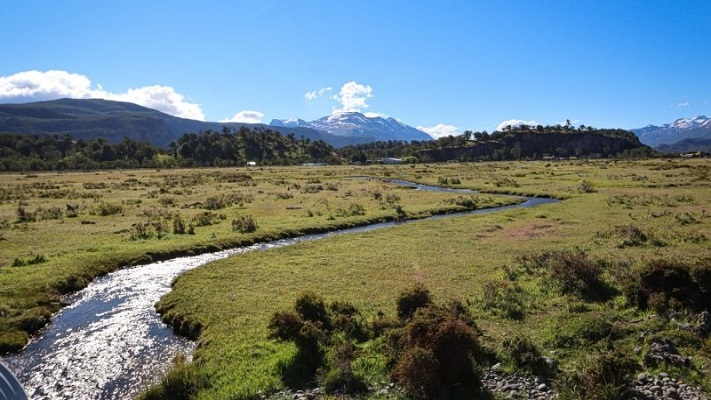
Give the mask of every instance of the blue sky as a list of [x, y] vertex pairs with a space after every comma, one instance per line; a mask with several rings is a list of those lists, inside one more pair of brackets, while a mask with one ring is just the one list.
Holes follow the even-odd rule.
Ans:
[[352, 110], [390, 116], [438, 135], [473, 130], [494, 130], [501, 122], [515, 119], [553, 125], [569, 119], [575, 123], [603, 127], [636, 128], [711, 112], [711, 1], [595, 0], [465, 1], [272, 1], [268, 0], [230, 1], [74, 1], [0, 0], [0, 55], [0, 103], [12, 103], [67, 97], [99, 97], [137, 102], [179, 116], [216, 121], [228, 119], [268, 123], [274, 118], [316, 119], [337, 110]]

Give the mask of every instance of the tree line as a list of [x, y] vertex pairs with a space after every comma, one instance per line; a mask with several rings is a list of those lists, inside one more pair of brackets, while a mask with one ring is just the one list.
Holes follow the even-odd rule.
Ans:
[[348, 163], [361, 164], [390, 157], [412, 162], [515, 160], [551, 157], [606, 157], [649, 156], [654, 154], [653, 150], [641, 144], [633, 133], [619, 129], [599, 129], [583, 126], [575, 127], [569, 123], [565, 125], [543, 126], [508, 126], [494, 133], [465, 131], [462, 135], [442, 137], [432, 141], [381, 141], [344, 147], [337, 150], [322, 140], [315, 141], [292, 134], [284, 135], [277, 131], [261, 127], [224, 128], [220, 131], [209, 130], [197, 133], [187, 133], [171, 143], [167, 149], [158, 148], [146, 142], [125, 138], [115, 144], [103, 138], [76, 139], [70, 135], [36, 135], [0, 133], [0, 171], [96, 169], [242, 166], [252, 161], [258, 165], [293, 165], [305, 163], [322, 163], [335, 164]]
[[117, 143], [112, 143], [101, 137], [88, 140], [74, 138], [70, 135], [36, 135], [0, 133], [0, 171], [49, 170], [188, 167], [205, 166], [240, 166], [252, 161], [259, 165], [289, 165], [310, 162], [334, 163], [339, 161], [334, 148], [322, 141], [313, 141], [305, 137], [297, 138], [292, 134], [285, 136], [273, 130], [261, 128], [250, 129], [244, 127], [236, 129], [226, 127], [220, 133], [210, 130], [198, 133], [186, 133], [164, 150], [145, 142], [125, 138]]

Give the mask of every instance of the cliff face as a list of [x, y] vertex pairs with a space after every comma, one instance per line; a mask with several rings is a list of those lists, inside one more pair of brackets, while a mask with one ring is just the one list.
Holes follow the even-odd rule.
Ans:
[[473, 145], [422, 150], [418, 152], [419, 159], [426, 161], [497, 159], [541, 158], [545, 156], [570, 157], [612, 157], [627, 152], [651, 153], [652, 149], [640, 142], [638, 138], [623, 131], [612, 131], [608, 133], [598, 131], [565, 133], [515, 132], [497, 135], [495, 139], [476, 141]]

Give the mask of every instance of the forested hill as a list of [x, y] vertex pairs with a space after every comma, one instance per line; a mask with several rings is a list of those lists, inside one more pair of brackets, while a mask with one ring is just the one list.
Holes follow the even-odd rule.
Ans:
[[345, 147], [338, 150], [346, 160], [361, 162], [389, 157], [401, 158], [423, 162], [437, 162], [453, 160], [462, 161], [515, 160], [524, 159], [541, 159], [545, 157], [574, 157], [589, 158], [639, 156], [649, 156], [655, 153], [651, 148], [641, 143], [633, 133], [620, 129], [599, 129], [582, 126], [577, 128], [569, 125], [543, 126], [533, 127], [526, 126], [516, 127], [509, 127], [493, 133], [465, 131], [463, 135], [442, 137], [434, 141], [420, 142], [379, 142]]
[[654, 150], [640, 143], [636, 136], [628, 131], [567, 127], [515, 128], [489, 134], [485, 132], [466, 132], [462, 135], [445, 137], [434, 141], [412, 142], [378, 142], [336, 149], [323, 141], [315, 141], [292, 134], [284, 135], [274, 130], [259, 127], [252, 129], [244, 127], [237, 129], [225, 127], [220, 131], [208, 131], [183, 135], [169, 145], [167, 149], [162, 149], [145, 142], [125, 138], [117, 143], [112, 143], [102, 138], [87, 140], [74, 138], [70, 135], [52, 135], [0, 134], [0, 171], [89, 169], [110, 168], [151, 168], [225, 166], [243, 166], [252, 161], [259, 165], [290, 165], [316, 162], [333, 164], [362, 162], [389, 157], [403, 158], [412, 162], [466, 161], [540, 159], [547, 157], [628, 157], [654, 155]]
[[[64, 136], [68, 134], [75, 138], [87, 141], [101, 137], [110, 143], [119, 143], [126, 137], [134, 141], [145, 141], [156, 147], [164, 148], [185, 133], [211, 130], [220, 131], [225, 127], [233, 129], [268, 127], [262, 124], [230, 123], [209, 122], [180, 118], [131, 103], [96, 99], [60, 99], [56, 100], [18, 104], [0, 104], [0, 132], [7, 132], [23, 134], [50, 135]], [[323, 140], [334, 146], [340, 146], [363, 142], [362, 140], [343, 138], [303, 127], [269, 127], [272, 131], [277, 131], [285, 135], [292, 133], [299, 137], [303, 136], [313, 141]]]
[[48, 135], [0, 134], [0, 171], [93, 169], [120, 168], [155, 168], [209, 166], [244, 166], [249, 160], [261, 165], [288, 165], [309, 162], [340, 163], [340, 159], [333, 148], [325, 142], [296, 137], [292, 134], [285, 136], [273, 130], [261, 128], [249, 129], [243, 127], [239, 129], [224, 128], [221, 132], [210, 131], [186, 134], [171, 144], [167, 150], [160, 149], [146, 142], [126, 138], [115, 144], [101, 138], [89, 140], [76, 139], [69, 135]]

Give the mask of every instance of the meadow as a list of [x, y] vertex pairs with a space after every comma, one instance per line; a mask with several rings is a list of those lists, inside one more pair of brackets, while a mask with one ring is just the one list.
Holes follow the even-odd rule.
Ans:
[[[707, 276], [695, 273], [711, 270], [710, 160], [634, 160], [422, 164], [393, 166], [254, 168], [0, 175], [0, 351], [17, 350], [60, 306], [61, 294], [78, 289], [94, 277], [125, 265], [309, 232], [503, 204], [516, 200], [498, 194], [547, 196], [563, 199], [560, 203], [437, 220], [424, 220], [370, 232], [330, 238], [226, 259], [190, 271], [175, 280], [174, 289], [156, 306], [169, 324], [199, 341], [192, 364], [181, 362], [143, 398], [166, 398], [172, 389], [199, 399], [251, 399], [284, 388], [283, 371], [297, 351], [293, 343], [270, 339], [268, 326], [274, 313], [291, 308], [300, 293], [313, 292], [329, 303], [344, 301], [358, 308], [366, 324], [396, 316], [397, 297], [417, 284], [424, 285], [438, 302], [457, 301], [475, 318], [481, 347], [510, 372], [529, 372], [533, 365], [521, 360], [513, 343], [527, 343], [531, 353], [553, 357], [560, 366], [551, 376], [562, 390], [613, 349], [627, 354], [648, 372], [663, 370], [710, 390], [711, 340], [680, 328], [680, 324], [693, 325], [711, 287]], [[371, 384], [389, 380], [387, 358], [379, 351], [385, 339], [377, 338], [360, 344], [351, 369]], [[685, 367], [643, 364], [644, 354], [655, 337], [669, 338], [691, 362]], [[643, 284], [654, 267], [689, 273], [690, 287], [669, 285], [669, 293]], [[389, 178], [480, 191], [477, 195], [417, 191], [386, 183]], [[571, 388], [569, 396], [586, 397]]]
[[[180, 169], [176, 170], [125, 170], [88, 172], [0, 174], [0, 354], [18, 350], [47, 323], [51, 314], [60, 308], [63, 295], [81, 289], [94, 278], [121, 267], [281, 238], [402, 218], [420, 218], [428, 215], [510, 203], [517, 200], [498, 196], [458, 196], [440, 193], [425, 193], [385, 183], [378, 179], [361, 179], [362, 169], [344, 168], [273, 168]], [[377, 175], [391, 175], [387, 168], [381, 168]]]

